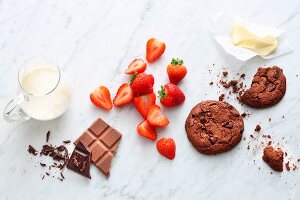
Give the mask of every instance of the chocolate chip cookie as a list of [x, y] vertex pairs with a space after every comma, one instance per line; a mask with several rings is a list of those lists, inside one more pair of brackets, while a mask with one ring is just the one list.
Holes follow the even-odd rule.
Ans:
[[189, 115], [186, 120], [185, 125], [187, 136], [192, 145], [200, 152], [204, 154], [216, 154], [228, 151], [235, 147], [241, 140], [244, 129], [244, 125], [243, 120], [238, 111], [231, 105], [226, 102], [220, 101], [208, 100], [200, 103], [195, 106], [191, 111]]
[[285, 94], [286, 90], [286, 78], [283, 73], [282, 69], [276, 66], [265, 68], [260, 67], [254, 76], [251, 86], [241, 97], [241, 101], [245, 104], [251, 107], [256, 108], [264, 108], [272, 106], [278, 103], [282, 99]]
[[264, 153], [262, 158], [270, 167], [276, 171], [281, 172], [283, 171], [283, 152], [280, 148], [276, 150], [272, 146], [268, 146], [264, 149]]

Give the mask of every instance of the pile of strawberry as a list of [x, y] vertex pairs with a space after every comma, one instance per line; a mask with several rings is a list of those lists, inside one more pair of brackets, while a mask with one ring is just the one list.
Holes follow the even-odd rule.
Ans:
[[[146, 71], [147, 65], [142, 59], [134, 59], [129, 65], [125, 72], [126, 74], [131, 75], [131, 79], [129, 83], [125, 83], [120, 86], [115, 97], [111, 101], [110, 93], [107, 87], [101, 86], [96, 89], [90, 94], [90, 98], [93, 104], [106, 110], [112, 109], [113, 105], [119, 107], [133, 102], [137, 110], [144, 119], [137, 127], [138, 134], [154, 142], [157, 138], [156, 127], [165, 127], [169, 124], [169, 120], [164, 114], [156, 103], [156, 95], [153, 91], [154, 79], [153, 75], [144, 73]], [[166, 107], [173, 107], [182, 104], [185, 100], [185, 95], [177, 85], [185, 76], [187, 72], [186, 68], [183, 64], [183, 60], [173, 58], [171, 62], [167, 67], [167, 72], [170, 82], [161, 87], [161, 91], [158, 91], [158, 96], [162, 105]], [[151, 63], [158, 59], [164, 52], [166, 47], [165, 43], [155, 38], [152, 38], [147, 41], [146, 50], [146, 60]], [[174, 159], [176, 147], [174, 140], [171, 138], [161, 138], [157, 143], [157, 150], [161, 154], [169, 159]]]

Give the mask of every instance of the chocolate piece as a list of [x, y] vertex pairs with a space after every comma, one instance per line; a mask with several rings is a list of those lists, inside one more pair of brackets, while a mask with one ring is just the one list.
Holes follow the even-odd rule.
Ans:
[[30, 145], [29, 144], [28, 149], [27, 151], [32, 154], [36, 156], [37, 154], [37, 152], [35, 148]]
[[90, 172], [91, 153], [90, 152], [84, 145], [82, 142], [79, 142], [76, 146], [68, 162], [67, 167], [69, 169], [81, 175], [91, 179]]
[[50, 141], [49, 140], [50, 135], [50, 131], [48, 131], [46, 135], [46, 142]]
[[110, 166], [113, 158], [116, 153], [119, 144], [122, 136], [119, 132], [111, 127], [105, 122], [99, 118], [75, 141], [75, 144], [82, 142], [92, 154], [92, 162], [105, 174], [108, 178], [110, 174]]
[[63, 141], [64, 144], [68, 144], [72, 141], [68, 140]]

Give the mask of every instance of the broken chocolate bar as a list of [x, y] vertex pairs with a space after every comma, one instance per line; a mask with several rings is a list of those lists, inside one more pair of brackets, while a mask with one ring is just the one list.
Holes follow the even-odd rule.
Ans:
[[105, 176], [109, 177], [110, 173], [110, 168], [112, 160], [117, 151], [118, 146], [120, 142], [122, 135], [116, 130], [111, 127], [105, 122], [99, 118], [75, 141], [75, 144], [83, 143], [92, 154], [92, 162], [103, 172]]
[[81, 175], [91, 179], [90, 172], [91, 153], [90, 152], [84, 145], [83, 143], [79, 142], [76, 146], [68, 162], [67, 167], [69, 169]]

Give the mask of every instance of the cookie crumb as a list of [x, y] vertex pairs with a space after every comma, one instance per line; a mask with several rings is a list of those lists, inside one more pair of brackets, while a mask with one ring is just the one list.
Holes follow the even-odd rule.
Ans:
[[261, 128], [261, 126], [260, 125], [256, 125], [255, 131], [258, 132], [260, 132]]
[[227, 71], [224, 71], [222, 72], [224, 77], [227, 77], [228, 73]]
[[247, 114], [245, 112], [240, 115], [244, 118], [245, 118]]
[[269, 145], [264, 150], [263, 156], [262, 158], [272, 169], [276, 171], [281, 172], [283, 171], [283, 152], [279, 147], [277, 150], [273, 148], [273, 147]]
[[289, 160], [285, 165], [287, 171], [290, 171], [291, 169], [289, 164]]
[[219, 101], [223, 101], [225, 96], [225, 94], [221, 94], [219, 97]]

